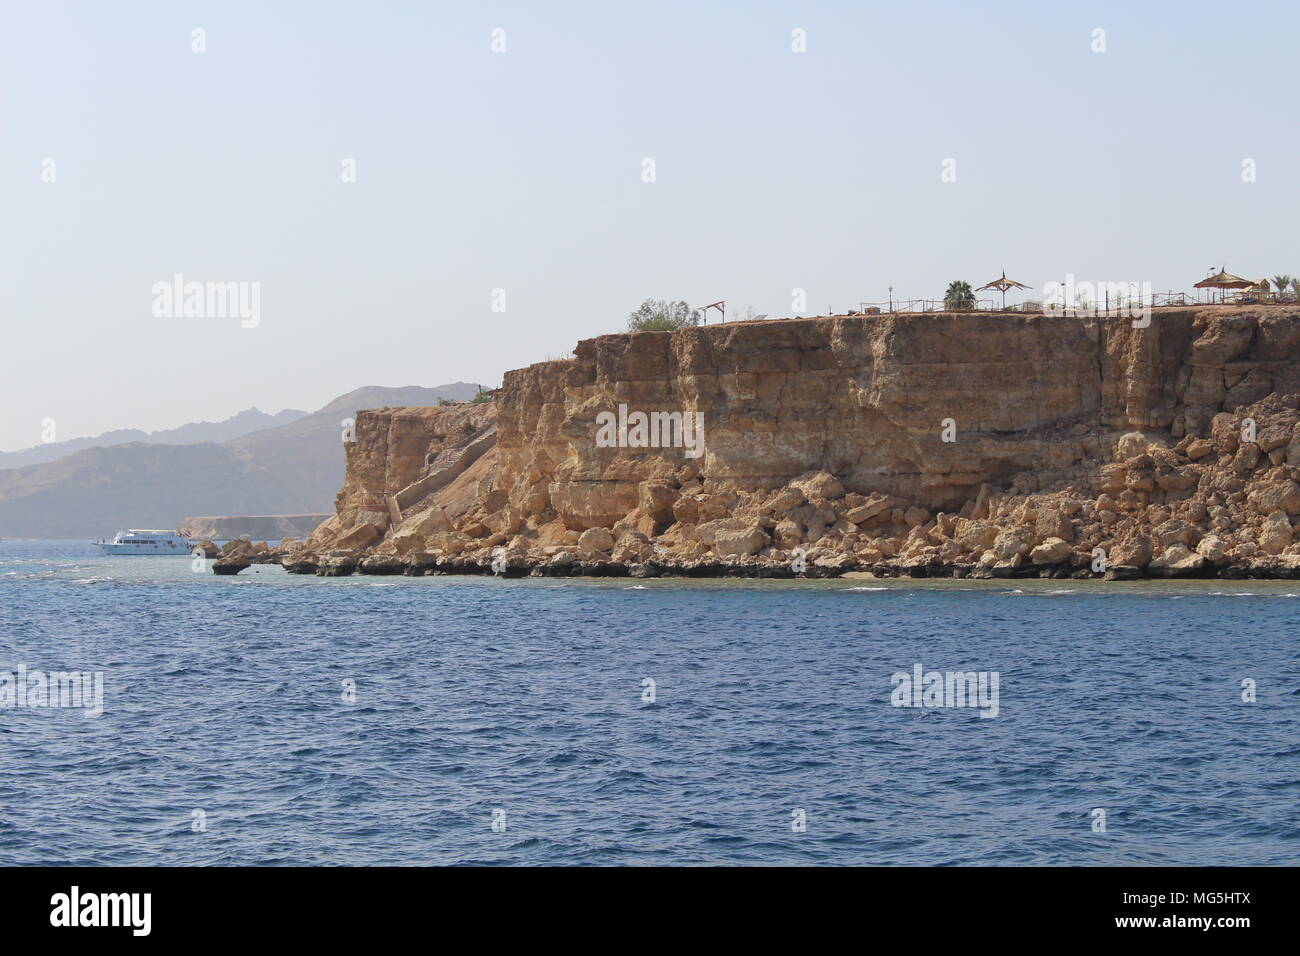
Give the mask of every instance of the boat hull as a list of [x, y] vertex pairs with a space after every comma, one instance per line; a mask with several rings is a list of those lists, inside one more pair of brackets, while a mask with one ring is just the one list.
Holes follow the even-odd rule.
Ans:
[[119, 534], [113, 541], [102, 541], [97, 543], [104, 554], [114, 556], [189, 556], [196, 543], [187, 538], [169, 535], [131, 532]]
[[189, 556], [191, 550], [177, 546], [153, 545], [116, 545], [107, 543], [100, 546], [104, 554], [116, 556], [133, 556], [137, 557], [150, 556]]

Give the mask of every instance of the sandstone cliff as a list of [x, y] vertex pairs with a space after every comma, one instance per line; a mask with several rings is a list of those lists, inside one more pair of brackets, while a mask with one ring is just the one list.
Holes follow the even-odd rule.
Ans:
[[[277, 425], [245, 433], [223, 443], [174, 444], [194, 434], [239, 430], [260, 417], [244, 414], [215, 426], [202, 423], [148, 436], [151, 441], [83, 448], [55, 460], [19, 468], [0, 468], [0, 537], [73, 538], [107, 536], [128, 527], [173, 528], [187, 515], [316, 514], [327, 511], [345, 473], [339, 451], [342, 422], [360, 409], [385, 404], [430, 404], [441, 398], [465, 398], [476, 394], [475, 385], [455, 383], [434, 388], [369, 386], [346, 393], [310, 415], [264, 416]], [[255, 534], [274, 534], [274, 529], [263, 528]]]
[[[360, 412], [336, 513], [286, 567], [334, 572], [455, 570], [540, 568], [598, 573], [757, 573], [805, 562], [812, 573], [1090, 574], [1097, 566], [1161, 573], [1290, 574], [1300, 563], [1290, 521], [1300, 510], [1300, 310], [1279, 307], [1160, 309], [1143, 329], [1120, 317], [999, 314], [878, 315], [738, 323], [677, 331], [611, 335], [580, 342], [573, 358], [511, 371], [491, 404]], [[601, 417], [625, 409], [702, 415], [702, 453], [598, 441]]]

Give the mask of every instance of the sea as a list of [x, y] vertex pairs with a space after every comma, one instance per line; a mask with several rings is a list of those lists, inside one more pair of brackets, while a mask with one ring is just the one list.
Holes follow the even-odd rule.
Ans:
[[1300, 582], [1176, 582], [586, 579], [294, 576], [267, 565], [222, 578], [188, 558], [104, 557], [87, 541], [0, 541], [0, 865], [1289, 865], [1300, 859]]

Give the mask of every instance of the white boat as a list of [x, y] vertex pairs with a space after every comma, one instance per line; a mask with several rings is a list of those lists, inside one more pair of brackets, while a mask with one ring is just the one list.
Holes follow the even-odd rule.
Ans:
[[118, 532], [112, 542], [98, 542], [104, 553], [108, 555], [153, 556], [164, 555], [185, 556], [189, 555], [193, 546], [193, 540], [185, 533], [163, 530], [131, 529]]

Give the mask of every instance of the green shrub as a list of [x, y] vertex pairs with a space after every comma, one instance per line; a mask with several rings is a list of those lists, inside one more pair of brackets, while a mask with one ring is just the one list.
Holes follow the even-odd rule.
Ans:
[[671, 302], [664, 300], [647, 299], [637, 310], [629, 315], [628, 330], [633, 332], [648, 331], [668, 331], [700, 325], [700, 313], [692, 308], [685, 301]]

